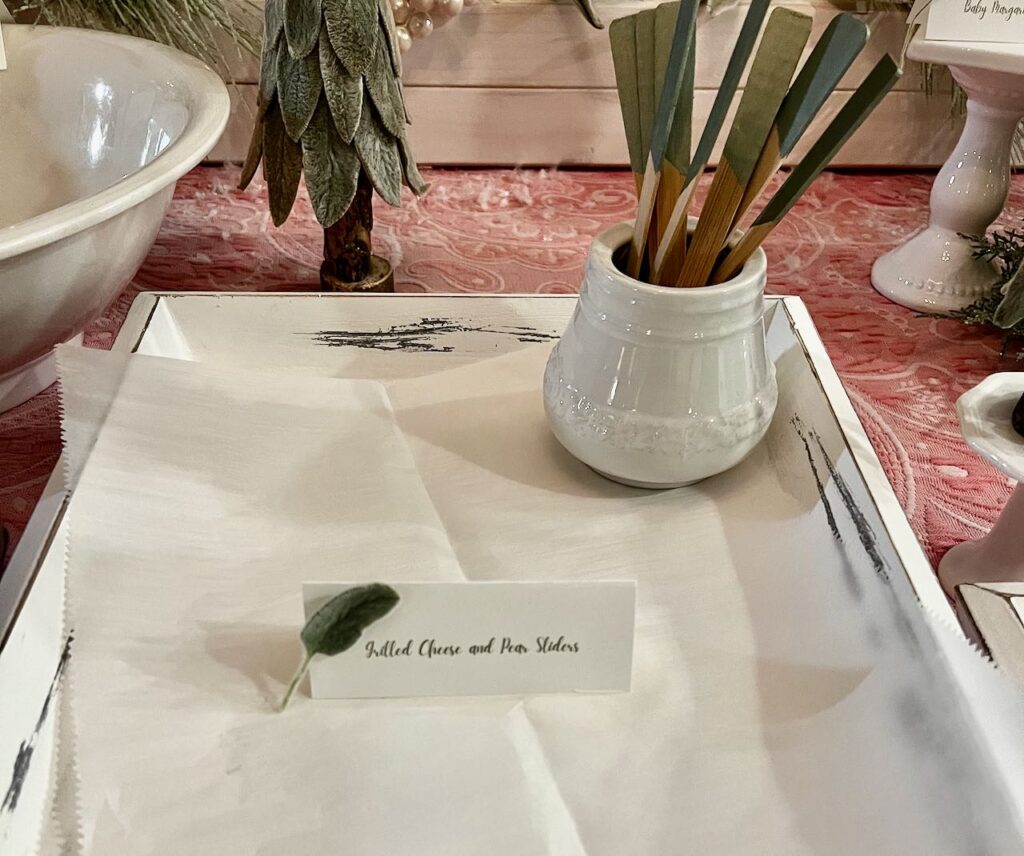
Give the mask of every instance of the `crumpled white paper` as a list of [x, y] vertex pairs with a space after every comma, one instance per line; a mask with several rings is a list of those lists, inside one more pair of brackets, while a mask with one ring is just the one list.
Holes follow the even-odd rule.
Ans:
[[[73, 767], [80, 853], [177, 856], [347, 853], [385, 856], [759, 854], [1004, 854], [1018, 841], [1011, 805], [973, 735], [916, 614], [879, 574], [848, 519], [838, 520], [842, 541], [829, 532], [792, 419], [809, 394], [795, 375], [768, 438], [743, 466], [692, 489], [654, 493], [617, 486], [595, 475], [562, 451], [544, 425], [539, 389], [546, 346], [429, 376], [383, 385], [61, 349], [65, 427], [78, 484], [69, 513], [68, 618], [75, 635], [67, 692], [75, 740]], [[273, 709], [300, 656], [301, 584], [304, 580], [627, 579], [639, 579], [633, 690], [629, 694], [540, 696], [522, 699], [312, 701], [303, 691], [282, 715]], [[823, 449], [841, 458], [843, 445], [822, 424]], [[90, 390], [117, 390], [107, 407]]]

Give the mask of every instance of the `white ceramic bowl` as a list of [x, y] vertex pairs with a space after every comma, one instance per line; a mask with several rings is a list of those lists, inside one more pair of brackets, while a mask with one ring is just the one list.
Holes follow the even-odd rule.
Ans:
[[2, 25], [9, 69], [0, 73], [0, 369], [0, 412], [17, 405], [54, 381], [51, 347], [75, 337], [114, 300], [137, 271], [153, 242], [178, 178], [199, 163], [216, 143], [229, 117], [229, 98], [225, 85], [208, 67], [180, 53], [144, 40], [77, 29]]

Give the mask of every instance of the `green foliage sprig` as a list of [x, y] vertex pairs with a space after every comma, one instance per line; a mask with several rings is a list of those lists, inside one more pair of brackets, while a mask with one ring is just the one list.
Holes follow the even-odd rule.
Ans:
[[281, 703], [280, 709], [284, 710], [315, 655], [333, 656], [349, 649], [356, 643], [365, 629], [388, 614], [398, 603], [400, 598], [397, 592], [389, 586], [381, 583], [376, 583], [348, 588], [329, 600], [312, 615], [299, 634], [305, 650], [304, 659], [292, 680]]
[[1007, 340], [1018, 337], [1024, 337], [1024, 233], [1015, 229], [995, 231], [989, 235], [975, 239], [975, 257], [994, 263], [999, 273], [999, 280], [989, 292], [964, 309], [952, 312], [951, 316], [966, 324], [995, 326], [1005, 331]]
[[238, 51], [258, 56], [261, 37], [261, 16], [259, 6], [254, 0], [2, 0], [19, 19], [26, 17], [54, 25], [118, 32], [163, 43], [195, 56], [230, 78], [229, 59], [224, 53], [226, 41], [217, 34], [225, 32]]

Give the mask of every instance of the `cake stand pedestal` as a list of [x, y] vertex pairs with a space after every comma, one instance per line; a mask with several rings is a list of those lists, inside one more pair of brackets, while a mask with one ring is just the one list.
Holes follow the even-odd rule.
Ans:
[[962, 135], [931, 188], [929, 225], [906, 243], [876, 260], [871, 273], [873, 287], [892, 301], [919, 311], [945, 313], [966, 307], [988, 292], [1000, 277], [992, 263], [975, 258], [971, 236], [981, 236], [1002, 211], [1010, 187], [1011, 146], [1017, 124], [1024, 115], [1024, 45], [1015, 44], [933, 41], [923, 38], [921, 30], [912, 42], [907, 55], [912, 60], [948, 66], [953, 76], [967, 94], [967, 116]]

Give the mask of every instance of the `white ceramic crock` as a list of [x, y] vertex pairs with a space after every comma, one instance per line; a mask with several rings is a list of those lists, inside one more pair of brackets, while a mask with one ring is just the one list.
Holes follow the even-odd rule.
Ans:
[[544, 401], [548, 420], [558, 440], [573, 455], [603, 475], [631, 486], [665, 489], [689, 484], [726, 470], [740, 462], [765, 435], [778, 401], [775, 367], [766, 355], [763, 296], [766, 283], [766, 256], [759, 248], [734, 279], [711, 287], [687, 289], [653, 286], [628, 277], [613, 264], [612, 254], [630, 239], [631, 225], [624, 222], [603, 232], [592, 241], [585, 278], [573, 319], [549, 358], [544, 379]]

